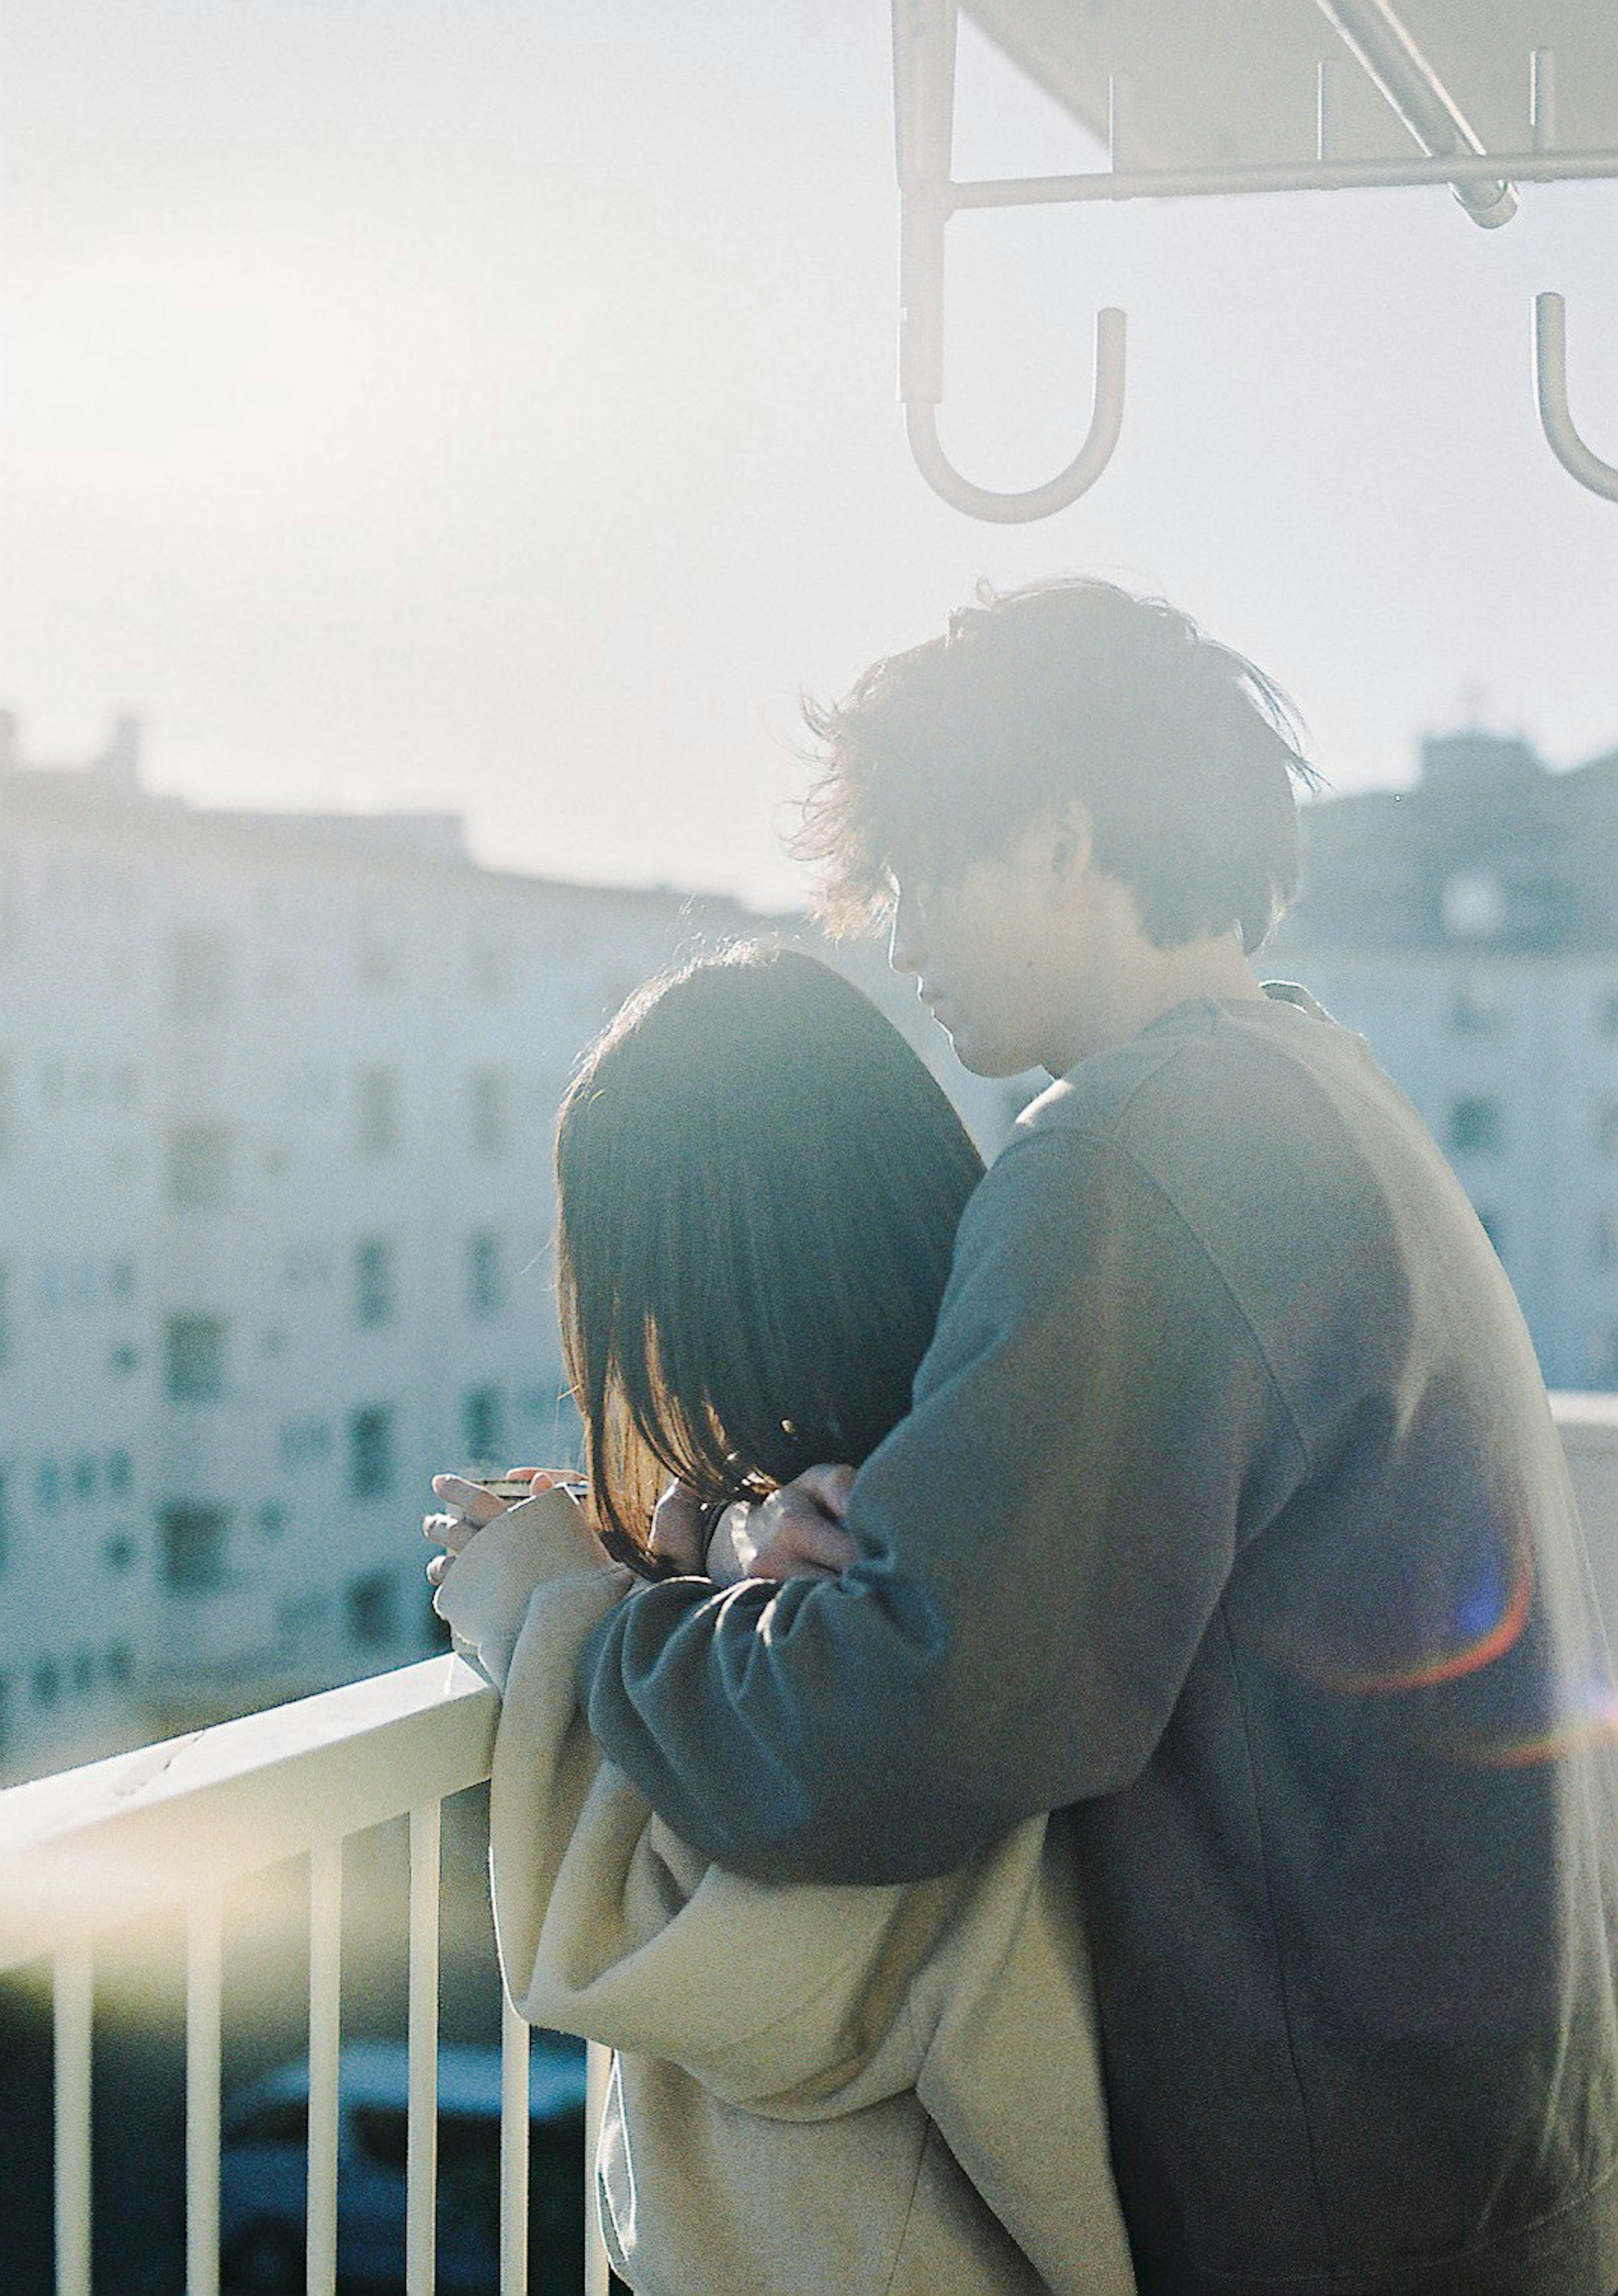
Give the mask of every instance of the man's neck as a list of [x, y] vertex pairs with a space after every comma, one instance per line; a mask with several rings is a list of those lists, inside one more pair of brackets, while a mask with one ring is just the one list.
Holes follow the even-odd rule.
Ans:
[[1050, 1073], [1063, 1073], [1089, 1054], [1128, 1041], [1162, 1015], [1182, 1003], [1204, 997], [1230, 1002], [1263, 999], [1263, 988], [1233, 932], [1161, 949], [1140, 934], [1119, 935], [1097, 952], [1083, 975], [1084, 988], [1051, 1052], [1063, 1064]]

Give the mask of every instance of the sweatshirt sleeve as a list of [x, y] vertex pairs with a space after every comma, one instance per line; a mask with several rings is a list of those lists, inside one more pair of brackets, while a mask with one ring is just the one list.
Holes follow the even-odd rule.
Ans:
[[[677, 2064], [723, 2101], [780, 2118], [813, 2121], [878, 2102], [913, 2086], [927, 2037], [909, 2009], [910, 1980], [981, 1879], [971, 1869], [916, 1888], [774, 1889], [720, 1870], [671, 1833], [621, 1772], [602, 1760], [579, 1711], [572, 1677], [581, 1645], [624, 1595], [616, 1573], [577, 1568], [546, 1578], [533, 1588], [506, 1674], [491, 1778], [490, 1841], [492, 1890], [502, 1970], [514, 2004], [527, 2020]], [[488, 1557], [484, 1574], [492, 1586], [497, 1557]]]
[[1214, 1258], [1148, 1173], [1107, 1137], [1058, 1128], [1026, 1134], [1001, 1155], [968, 1208], [936, 1335], [917, 1378], [912, 1410], [857, 1476], [846, 1518], [862, 1559], [834, 1581], [748, 1582], [719, 1601], [701, 1581], [648, 1587], [602, 1624], [580, 1660], [593, 1733], [679, 1834], [732, 1869], [780, 1879], [884, 1882], [940, 1874], [1032, 1814], [1118, 1789], [1137, 1775], [1160, 1737], [1241, 1541], [1277, 1512], [1303, 1470], [1303, 1449], [1262, 1352]]
[[596, 1614], [597, 1620], [633, 1581], [626, 1570], [594, 1564], [580, 1508], [565, 1489], [552, 1489], [505, 1510], [479, 1529], [454, 1558], [435, 1597], [433, 1608], [449, 1627], [457, 1651], [478, 1665], [498, 1690], [503, 1688], [530, 1598], [538, 1586], [548, 1581], [576, 1578], [599, 1584], [604, 1598]]

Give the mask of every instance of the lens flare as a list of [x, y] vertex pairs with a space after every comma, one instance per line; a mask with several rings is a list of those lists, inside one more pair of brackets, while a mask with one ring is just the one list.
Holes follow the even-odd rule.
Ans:
[[1481, 1671], [1509, 1652], [1522, 1636], [1532, 1611], [1534, 1578], [1532, 1554], [1524, 1552], [1508, 1578], [1499, 1558], [1488, 1557], [1477, 1578], [1457, 1604], [1442, 1647], [1393, 1667], [1348, 1669], [1320, 1661], [1309, 1669], [1324, 1687], [1352, 1696], [1385, 1696], [1435, 1687]]

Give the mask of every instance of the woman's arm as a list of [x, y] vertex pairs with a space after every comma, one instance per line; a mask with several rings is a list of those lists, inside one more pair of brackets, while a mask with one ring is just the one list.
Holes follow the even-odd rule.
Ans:
[[497, 1937], [505, 1983], [528, 2020], [678, 2064], [725, 2102], [785, 2118], [827, 2119], [911, 2087], [929, 2037], [909, 2003], [911, 1981], [979, 1879], [968, 1871], [917, 1888], [776, 1889], [722, 1871], [674, 1835], [623, 1775], [601, 1758], [579, 1710], [573, 1679], [580, 1651], [635, 1583], [625, 1571], [592, 1567], [578, 1543], [576, 1509], [560, 1495], [513, 1508], [464, 1546], [438, 1595], [439, 1611], [504, 1692], [491, 1780], [491, 1870]]

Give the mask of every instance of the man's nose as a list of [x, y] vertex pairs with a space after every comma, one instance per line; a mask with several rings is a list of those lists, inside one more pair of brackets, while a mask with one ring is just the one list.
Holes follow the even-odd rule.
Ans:
[[889, 936], [888, 960], [891, 969], [902, 975], [915, 975], [920, 972], [923, 950], [917, 902], [901, 890], [896, 895]]

